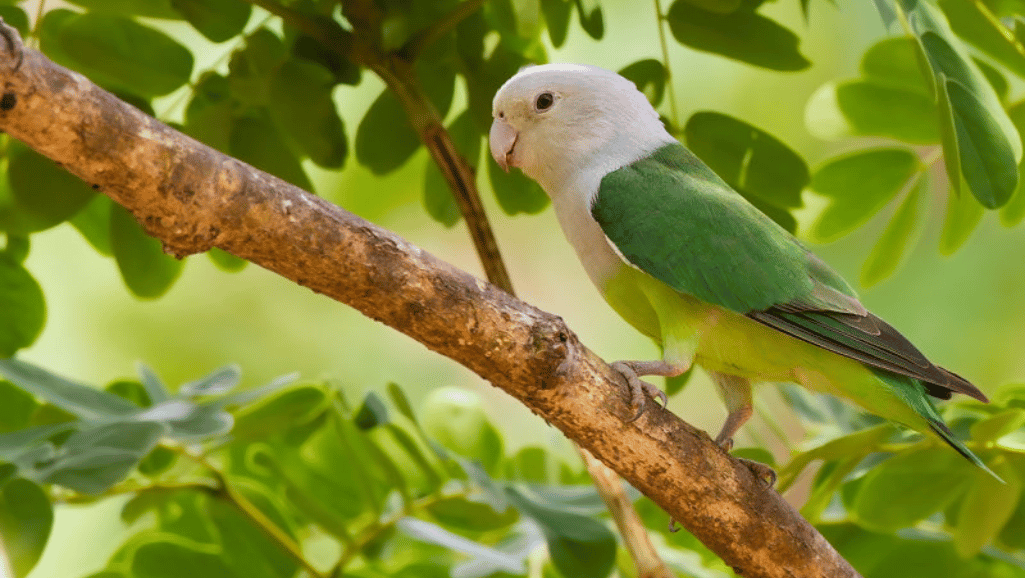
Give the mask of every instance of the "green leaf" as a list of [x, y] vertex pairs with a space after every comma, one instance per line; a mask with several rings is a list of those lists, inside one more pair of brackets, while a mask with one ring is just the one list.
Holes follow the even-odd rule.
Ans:
[[785, 209], [769, 203], [755, 196], [750, 196], [746, 199], [759, 210], [783, 228], [793, 234], [796, 232], [797, 223], [792, 214]]
[[907, 92], [912, 92], [932, 99], [932, 79], [923, 75], [922, 65], [919, 61], [919, 49], [914, 38], [906, 36], [898, 36], [883, 39], [870, 47], [862, 57], [861, 70], [866, 80], [873, 84], [892, 88]]
[[[211, 520], [219, 531], [224, 560], [232, 569], [235, 574], [248, 578], [277, 578], [294, 575], [297, 569], [297, 562], [272, 541], [266, 532], [241, 515], [238, 510], [226, 502], [215, 500], [210, 503], [208, 511]], [[273, 502], [253, 489], [242, 492], [249, 501], [257, 506], [263, 505], [259, 509], [287, 535], [291, 534], [290, 529], [282, 523], [283, 517]], [[244, 490], [247, 486], [241, 486], [238, 490]]]
[[299, 34], [294, 41], [292, 52], [297, 57], [319, 64], [331, 71], [337, 82], [354, 86], [359, 85], [361, 81], [361, 68], [339, 51], [330, 49], [322, 44], [317, 40], [305, 34]]
[[826, 208], [812, 227], [810, 236], [821, 242], [832, 241], [841, 237], [865, 222], [902, 191], [921, 166], [917, 156], [909, 150], [894, 148], [881, 148], [861, 151], [831, 160], [817, 170], [811, 180], [810, 189], [831, 199], [831, 204]]
[[241, 160], [307, 191], [312, 191], [313, 187], [295, 154], [285, 145], [283, 137], [272, 124], [263, 118], [245, 117], [236, 120], [231, 133], [229, 149], [232, 155]]
[[25, 11], [18, 7], [14, 6], [0, 6], [0, 17], [9, 25], [14, 27], [23, 36], [29, 35], [29, 20]]
[[138, 407], [123, 398], [80, 384], [70, 381], [31, 364], [17, 359], [1, 359], [0, 364], [0, 374], [24, 390], [55, 405], [83, 419], [92, 420], [100, 420], [127, 416], [137, 411]]
[[511, 487], [505, 491], [511, 503], [525, 515], [529, 516], [540, 525], [547, 541], [549, 553], [556, 568], [565, 576], [585, 576], [598, 578], [609, 576], [614, 566], [616, 543], [615, 536], [601, 523], [591, 518], [552, 507], [535, 499], [515, 488]]
[[175, 451], [161, 446], [157, 446], [147, 455], [142, 459], [138, 465], [138, 469], [141, 474], [150, 477], [156, 477], [167, 471], [176, 463], [179, 456]]
[[140, 361], [136, 366], [140, 377], [140, 382], [146, 391], [146, 393], [153, 404], [165, 401], [169, 398], [167, 387], [163, 382], [150, 367]]
[[343, 472], [322, 460], [315, 461], [292, 459], [284, 462], [278, 471], [287, 484], [287, 497], [300, 511], [309, 516], [320, 526], [336, 535], [347, 536], [349, 531], [345, 522], [358, 516], [366, 510], [370, 504], [364, 497], [362, 481], [359, 477], [363, 474], [346, 468]]
[[801, 157], [783, 143], [771, 135], [747, 123], [723, 114], [712, 112], [699, 112], [690, 117], [684, 129], [684, 135], [687, 146], [729, 184], [749, 198], [756, 198], [772, 206], [783, 208], [795, 208], [802, 206], [801, 193], [809, 179], [807, 166]]
[[578, 13], [579, 21], [580, 25], [589, 36], [596, 40], [602, 39], [604, 32], [604, 23], [602, 9], [596, 0], [574, 0]]
[[754, 12], [760, 2], [749, 0], [743, 0], [741, 7], [729, 14], [724, 14], [703, 10], [684, 0], [677, 0], [670, 8], [666, 16], [673, 36], [680, 43], [695, 49], [713, 53], [761, 67], [782, 71], [794, 71], [806, 69], [811, 64], [798, 50], [799, 38], [793, 32], [774, 21]]
[[100, 12], [130, 16], [137, 16], [166, 19], [180, 19], [181, 17], [171, 6], [171, 0], [72, 0], [71, 3], [85, 8], [92, 12]]
[[889, 532], [908, 527], [942, 509], [963, 492], [968, 481], [974, 479], [971, 470], [972, 466], [956, 453], [945, 447], [933, 446], [913, 450], [894, 456], [871, 470], [866, 476], [854, 500], [853, 512], [859, 525], [874, 530]]
[[971, 196], [963, 192], [959, 193], [952, 187], [948, 197], [945, 217], [940, 236], [939, 250], [941, 254], [949, 256], [955, 252], [965, 243], [980, 221], [985, 209]]
[[37, 474], [41, 481], [59, 485], [85, 494], [98, 495], [125, 479], [145, 455], [153, 449], [166, 430], [164, 425], [153, 422], [121, 422], [102, 425], [75, 433], [61, 446], [57, 460], [39, 470]]
[[186, 18], [193, 27], [210, 40], [214, 42], [222, 42], [241, 34], [250, 17], [251, 5], [239, 0], [170, 0], [172, 6]]
[[434, 60], [427, 59], [426, 54], [416, 66], [417, 75], [428, 99], [442, 117], [448, 114], [454, 96], [456, 75], [456, 68], [452, 58], [448, 58], [445, 52], [444, 57]]
[[739, 9], [743, 0], [683, 0], [690, 4], [707, 11], [722, 14], [729, 14]]
[[[218, 437], [230, 431], [234, 423], [233, 416], [219, 407], [217, 403], [202, 405], [186, 402], [177, 401], [168, 403], [151, 411], [152, 418], [170, 426], [171, 430], [167, 436], [186, 441], [200, 441]], [[166, 414], [158, 413], [158, 409], [167, 409]]]
[[6, 246], [0, 252], [3, 255], [15, 263], [23, 264], [27, 258], [31, 247], [30, 238], [26, 235], [22, 235], [8, 234], [6, 238]]
[[508, 508], [503, 512], [496, 512], [490, 505], [470, 500], [464, 497], [454, 496], [431, 503], [426, 510], [444, 526], [473, 532], [483, 532], [501, 529], [509, 526], [519, 518], [518, 512], [512, 508]]
[[216, 247], [214, 247], [207, 251], [207, 255], [217, 268], [223, 271], [231, 273], [238, 272], [245, 268], [248, 264], [247, 260], [238, 257]]
[[536, 214], [545, 209], [549, 203], [549, 198], [535, 181], [529, 178], [519, 171], [503, 171], [491, 158], [488, 164], [490, 184], [502, 210], [509, 215], [515, 215], [519, 213]]
[[1017, 49], [1013, 35], [1009, 37], [1010, 32], [998, 21], [993, 20], [983, 13], [981, 3], [946, 0], [940, 0], [938, 4], [945, 14], [953, 30], [959, 37], [972, 44], [1005, 66], [1020, 77], [1025, 77], [1025, 56]]
[[69, 219], [85, 206], [96, 195], [91, 188], [73, 175], [59, 168], [49, 159], [30, 149], [22, 149], [11, 158], [8, 173], [12, 193], [20, 206], [25, 210], [39, 217], [45, 222], [56, 224]]
[[[465, 73], [470, 109], [479, 131], [487, 134], [492, 121], [492, 101], [498, 89], [523, 66], [531, 62], [522, 52], [502, 41], [495, 47], [487, 61], [480, 62], [479, 52], [475, 55], [462, 55], [464, 61], [473, 63], [467, 65], [468, 69]], [[478, 47], [480, 52], [484, 52], [483, 39], [487, 30], [477, 30]], [[468, 27], [474, 24], [475, 20], [470, 18], [463, 24]], [[471, 47], [464, 50], [470, 51]]]
[[0, 380], [0, 433], [24, 429], [29, 426], [32, 415], [39, 405], [31, 394], [6, 381]]
[[[951, 111], [961, 173], [973, 195], [986, 208], [995, 209], [1007, 203], [1018, 184], [1018, 173], [1014, 150], [1002, 134], [995, 120], [974, 95], [958, 82], [948, 79], [945, 84], [947, 96]], [[950, 153], [945, 146], [944, 155]]]
[[973, 470], [974, 483], [969, 489], [961, 503], [953, 538], [956, 552], [965, 559], [976, 555], [999, 534], [1014, 512], [1019, 501], [1022, 484], [1015, 468], [1005, 461], [995, 461], [989, 465], [996, 474], [1002, 478], [1005, 483], [1000, 482], [987, 473], [980, 470]]
[[891, 217], [890, 222], [879, 238], [862, 267], [860, 279], [862, 286], [869, 287], [890, 276], [895, 272], [905, 256], [918, 229], [919, 217], [924, 186], [921, 181], [913, 187]]
[[131, 569], [133, 578], [179, 578], [186, 576], [193, 578], [241, 578], [229, 566], [220, 549], [212, 546], [200, 550], [198, 543], [194, 546], [170, 541], [156, 541], [143, 544], [137, 548], [132, 559]]
[[[1015, 509], [1011, 516], [1004, 525], [998, 536], [999, 541], [1008, 548], [1012, 550], [1019, 550], [1025, 547], [1025, 501], [1019, 496]], [[1025, 471], [1025, 463], [1020, 456], [1009, 456], [1008, 462], [1010, 466], [1016, 470], [1012, 477], [1020, 482]]]
[[305, 60], [291, 59], [284, 62], [270, 79], [269, 96], [273, 104], [268, 109], [279, 130], [291, 138], [302, 152], [317, 164], [326, 168], [341, 168], [347, 155], [347, 144], [342, 121], [337, 112], [332, 96], [335, 79], [331, 72], [319, 65]]
[[645, 94], [651, 104], [656, 107], [662, 102], [664, 96], [666, 83], [668, 82], [668, 73], [661, 61], [653, 59], [642, 59], [627, 66], [619, 71], [619, 74], [635, 83], [639, 91]]
[[[455, 225], [462, 217], [453, 193], [434, 159], [428, 157], [424, 178], [424, 206], [430, 216], [447, 227]], [[457, 150], [461, 153], [475, 173], [480, 158], [481, 136], [468, 109], [457, 117], [447, 129]]]
[[15, 577], [20, 578], [26, 576], [38, 561], [45, 547], [53, 525], [53, 509], [46, 494], [39, 486], [25, 479], [14, 479], [3, 485], [0, 491], [0, 539]]
[[77, 64], [79, 70], [101, 85], [145, 96], [158, 96], [170, 93], [188, 82], [193, 68], [193, 57], [189, 50], [163, 33], [124, 17], [98, 12], [88, 12], [67, 21], [60, 31], [59, 42], [61, 50]]
[[[516, 552], [506, 552], [501, 549], [502, 543], [495, 548], [478, 543], [451, 532], [435, 524], [407, 516], [398, 520], [396, 526], [404, 533], [416, 539], [429, 544], [434, 544], [470, 557], [468, 561], [458, 564], [449, 571], [442, 569], [435, 574], [436, 578], [464, 575], [473, 576], [498, 576], [523, 575], [526, 570], [526, 557], [529, 553], [527, 548], [513, 542], [513, 548], [520, 546]], [[429, 570], [417, 564], [416, 570], [394, 575], [403, 578], [418, 578], [430, 576]], [[460, 572], [460, 568], [473, 568], [466, 572]], [[525, 546], [533, 546], [529, 542]]]
[[825, 139], [835, 139], [853, 136], [875, 136], [892, 138], [914, 144], [933, 144], [940, 140], [936, 119], [936, 107], [931, 96], [868, 81], [856, 80], [839, 83], [828, 83], [819, 88], [809, 99], [805, 112], [806, 124], [815, 135]]
[[504, 454], [502, 440], [494, 426], [488, 421], [482, 407], [480, 398], [472, 392], [457, 387], [442, 387], [432, 391], [422, 403], [421, 417], [424, 429], [437, 442], [463, 456], [480, 461], [487, 472], [494, 473]]
[[1019, 172], [1019, 184], [1015, 193], [1009, 201], [1000, 211], [1000, 220], [1003, 225], [1009, 227], [1013, 227], [1025, 219], [1025, 178]]
[[417, 419], [413, 411], [411, 403], [403, 390], [398, 384], [392, 382], [387, 385], [389, 397], [396, 408], [401, 414], [415, 424], [418, 424]]
[[848, 458], [835, 461], [825, 462], [816, 474], [809, 497], [801, 509], [801, 515], [814, 523], [820, 519], [823, 513], [833, 500], [838, 490], [842, 485], [844, 481], [851, 473], [864, 459], [864, 455], [854, 455]]
[[[1004, 160], [1008, 152], [1014, 159], [1010, 166], [1016, 166], [1022, 159], [1022, 141], [1014, 125], [1005, 111], [995, 90], [968, 55], [960, 40], [954, 35], [942, 14], [928, 2], [918, 2], [909, 7], [908, 20], [918, 36], [919, 44], [932, 71], [939, 89], [940, 116], [947, 171], [953, 185], [958, 189], [961, 184], [957, 169], [953, 165], [959, 164], [961, 173], [976, 196], [985, 205], [990, 202], [1002, 204], [1014, 189], [1016, 174], [1010, 180], [1000, 177], [1005, 174], [996, 164]], [[954, 144], [966, 150], [958, 150]]]
[[985, 554], [966, 560], [957, 555], [951, 542], [933, 533], [911, 532], [898, 536], [869, 532], [849, 523], [837, 524], [821, 524], [817, 527], [831, 544], [850, 562], [861, 575], [876, 578], [932, 578], [940, 576], [947, 578], [974, 578], [983, 576], [990, 577], [1011, 578], [1021, 573], [1021, 568], [1006, 555], [1001, 555], [1002, 560]]
[[322, 388], [306, 385], [288, 389], [251, 406], [245, 408], [237, 414], [233, 434], [235, 438], [246, 441], [268, 437], [288, 427], [308, 422], [324, 410], [328, 401]]
[[548, 455], [541, 447], [527, 447], [521, 449], [513, 458], [506, 463], [506, 477], [524, 481], [542, 484], [551, 482], [551, 474], [549, 466]]
[[353, 423], [361, 430], [368, 430], [387, 423], [390, 421], [388, 414], [387, 408], [382, 399], [375, 392], [371, 391], [366, 396], [363, 403], [356, 412], [353, 418]]
[[410, 126], [404, 111], [396, 97], [386, 88], [370, 107], [358, 126], [355, 141], [356, 159], [377, 175], [384, 175], [397, 169], [405, 163], [419, 147], [421, 142], [418, 136]]
[[237, 387], [241, 379], [241, 369], [236, 365], [229, 365], [217, 369], [201, 378], [181, 385], [179, 389], [179, 395], [191, 397], [222, 394], [232, 390]]
[[779, 471], [778, 487], [783, 491], [791, 486], [801, 472], [815, 460], [832, 461], [845, 461], [854, 458], [860, 459], [872, 452], [888, 437], [894, 432], [892, 428], [888, 423], [860, 430], [832, 440], [824, 444], [794, 456], [786, 466]]
[[569, 0], [541, 0], [539, 5], [544, 16], [550, 38], [553, 46], [557, 48], [561, 47], [566, 40], [569, 28], [569, 23], [573, 6]]
[[96, 251], [105, 256], [113, 256], [110, 238], [110, 217], [112, 200], [104, 195], [94, 195], [91, 201], [69, 221], [89, 243]]
[[233, 125], [235, 103], [232, 99], [230, 81], [225, 77], [213, 72], [207, 72], [199, 79], [193, 91], [193, 96], [185, 111], [185, 123], [182, 129], [186, 134], [222, 152], [228, 153]]
[[233, 53], [229, 62], [229, 71], [228, 78], [232, 96], [242, 103], [257, 106], [267, 106], [271, 105], [268, 95], [270, 77], [287, 57], [287, 51], [281, 39], [273, 32], [265, 27], [260, 27], [246, 37], [245, 47]]
[[112, 204], [110, 218], [110, 235], [114, 256], [123, 280], [130, 291], [139, 298], [150, 299], [162, 296], [171, 286], [181, 273], [183, 262], [164, 253], [161, 242], [145, 234], [132, 215], [120, 205]]
[[[1019, 166], [1019, 172], [1018, 185], [1014, 194], [1005, 206], [1000, 209], [1000, 220], [1004, 225], [1010, 227], [1016, 225], [1025, 217], [1025, 178], [1022, 174], [1022, 166]], [[1018, 130], [1020, 135], [1025, 135], [1025, 101], [1021, 101], [1007, 108], [1007, 113], [1013, 124]]]
[[125, 380], [115, 380], [107, 385], [104, 389], [107, 393], [110, 393], [127, 400], [139, 408], [148, 407], [153, 405], [144, 386], [139, 381]]
[[998, 98], [1002, 101], [1007, 97], [1010, 88], [1006, 77], [998, 70], [992, 66], [981, 60], [973, 58], [973, 61], [997, 94]]
[[985, 442], [995, 440], [1022, 427], [1025, 423], [1025, 409], [1019, 408], [1008, 408], [990, 417], [975, 423], [971, 427], [971, 436], [974, 441]]
[[[395, 423], [388, 423], [385, 428], [391, 438], [403, 451], [422, 474], [422, 478], [414, 479], [414, 483], [419, 483], [423, 492], [431, 492], [441, 486], [442, 479], [425, 454], [424, 449], [404, 428]], [[412, 474], [407, 467], [407, 473]]]
[[0, 357], [11, 357], [18, 350], [32, 344], [41, 332], [45, 321], [46, 313], [45, 300], [40, 286], [27, 270], [18, 262], [5, 254], [0, 254], [0, 319], [4, 320], [0, 327]]
[[79, 16], [79, 13], [65, 8], [59, 8], [46, 11], [37, 25], [37, 32], [41, 51], [49, 58], [55, 62], [67, 67], [76, 65], [60, 46], [60, 39], [63, 28], [70, 22]]
[[[67, 422], [57, 424], [39, 425], [6, 433], [0, 433], [0, 461], [13, 462], [19, 462], [15, 465], [35, 466], [39, 461], [54, 459], [53, 445], [47, 440], [68, 435], [68, 431], [75, 429], [75, 424]], [[22, 458], [34, 458], [29, 460]]]

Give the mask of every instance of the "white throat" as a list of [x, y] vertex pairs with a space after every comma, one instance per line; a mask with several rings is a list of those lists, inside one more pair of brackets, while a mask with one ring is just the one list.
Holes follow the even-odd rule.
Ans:
[[624, 259], [611, 243], [590, 213], [602, 179], [609, 173], [644, 158], [663, 146], [678, 142], [658, 123], [657, 132], [647, 133], [655, 137], [642, 144], [634, 140], [624, 142], [619, 139], [610, 140], [600, 153], [591, 157], [591, 162], [586, 165], [568, 173], [552, 173], [556, 178], [547, 183], [538, 180], [551, 198], [559, 222], [567, 239], [573, 247], [584, 266], [589, 278], [602, 291], [607, 282], [625, 263]]

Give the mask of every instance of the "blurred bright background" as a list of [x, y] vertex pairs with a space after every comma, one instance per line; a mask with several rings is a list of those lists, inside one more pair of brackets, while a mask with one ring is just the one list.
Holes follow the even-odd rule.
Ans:
[[[141, 302], [125, 290], [114, 262], [97, 254], [69, 224], [36, 235], [27, 266], [43, 286], [49, 310], [46, 328], [36, 344], [18, 355], [70, 378], [97, 385], [135, 375], [135, 363], [143, 360], [171, 385], [192, 379], [228, 363], [240, 364], [246, 385], [256, 386], [280, 374], [299, 371], [305, 379], [332, 378], [344, 387], [352, 400], [395, 381], [417, 402], [440, 386], [457, 386], [479, 393], [488, 413], [506, 436], [507, 451], [535, 444], [561, 448], [569, 460], [573, 454], [561, 434], [499, 390], [457, 364], [353, 310], [252, 265], [237, 274], [223, 273], [203, 255], [190, 257], [179, 280], [165, 297]], [[1005, 229], [993, 214], [987, 214], [971, 239], [952, 258], [941, 257], [937, 250], [939, 222], [930, 223], [906, 265], [894, 276], [861, 294], [866, 305], [909, 337], [925, 354], [989, 391], [1006, 382], [1025, 380], [1025, 227]], [[813, 3], [807, 25], [795, 0], [769, 5], [762, 11], [802, 35], [802, 53], [814, 55], [812, 67], [800, 73], [775, 73], [695, 52], [670, 42], [670, 58], [681, 122], [698, 110], [717, 110], [742, 119], [774, 134], [804, 156], [812, 167], [846, 146], [814, 139], [803, 121], [807, 97], [825, 81], [855, 76], [862, 51], [886, 32], [871, 2]], [[537, 216], [507, 217], [496, 206], [485, 178], [478, 180], [519, 298], [563, 317], [584, 343], [608, 360], [655, 358], [656, 347], [618, 318], [589, 282], [549, 210]], [[464, 224], [447, 230], [429, 218], [420, 204], [426, 153], [422, 149], [399, 171], [381, 180], [359, 166], [351, 154], [342, 173], [332, 175], [308, 165], [319, 195], [397, 233], [460, 268], [482, 275]], [[92, 507], [59, 509], [55, 534], [32, 578], [82, 576], [103, 566], [123, 529], [118, 517], [119, 502]], [[586, 62], [616, 70], [644, 57], [660, 58], [654, 6], [623, 0], [605, 0], [606, 39], [595, 43], [574, 26], [562, 50], [548, 50], [551, 61]], [[699, 375], [669, 403], [672, 410], [696, 426], [715, 432], [726, 413], [704, 375]], [[884, 214], [838, 243], [811, 248], [852, 281], [887, 220]], [[368, 72], [359, 87], [338, 87], [336, 97], [351, 141], [357, 121], [384, 86]], [[771, 387], [758, 393], [760, 408], [776, 415], [796, 440], [802, 435]], [[737, 440], [741, 446], [773, 439], [758, 418]], [[805, 227], [822, 204], [806, 194], [807, 209], [798, 215]], [[209, 44], [209, 61], [215, 61], [228, 47]], [[931, 220], [937, 221], [942, 200], [936, 198]], [[461, 85], [452, 111], [460, 112]]]

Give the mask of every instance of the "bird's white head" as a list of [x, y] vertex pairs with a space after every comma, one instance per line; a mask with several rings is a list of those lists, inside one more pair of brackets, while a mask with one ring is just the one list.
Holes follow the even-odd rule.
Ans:
[[641, 158], [663, 145], [675, 140], [665, 129], [656, 112], [632, 82], [615, 73], [595, 66], [568, 64], [550, 64], [524, 68], [500, 87], [493, 101], [493, 122], [489, 137], [492, 155], [502, 168], [517, 167], [540, 184], [553, 199], [578, 175], [586, 173], [606, 174]]

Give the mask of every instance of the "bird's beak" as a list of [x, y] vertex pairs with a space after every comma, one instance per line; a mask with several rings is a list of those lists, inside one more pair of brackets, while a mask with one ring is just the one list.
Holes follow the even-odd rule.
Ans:
[[507, 172], [511, 164], [513, 150], [518, 137], [517, 131], [503, 119], [497, 117], [493, 122], [489, 136], [489, 143], [492, 156], [500, 167]]

